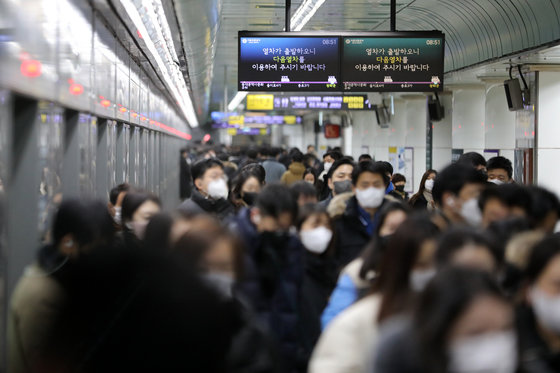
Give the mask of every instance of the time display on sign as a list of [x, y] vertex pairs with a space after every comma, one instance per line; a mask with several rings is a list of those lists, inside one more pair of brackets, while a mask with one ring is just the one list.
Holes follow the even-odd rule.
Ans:
[[439, 33], [430, 35], [403, 33], [403, 37], [361, 36], [343, 37], [342, 87], [344, 91], [356, 92], [369, 91], [441, 91], [443, 87], [443, 73], [444, 39], [443, 34]]
[[261, 33], [239, 32], [238, 91], [335, 91], [340, 90], [339, 83], [339, 36], [271, 36]]

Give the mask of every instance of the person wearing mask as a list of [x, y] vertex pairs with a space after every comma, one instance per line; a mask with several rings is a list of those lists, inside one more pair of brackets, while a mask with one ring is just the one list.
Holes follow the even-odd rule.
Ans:
[[301, 290], [304, 274], [303, 248], [298, 238], [289, 232], [298, 214], [298, 206], [289, 188], [281, 184], [269, 184], [261, 191], [254, 207], [240, 211], [231, 226], [232, 231], [236, 232], [246, 246], [244, 275], [238, 286], [239, 292], [253, 308], [257, 316], [270, 332], [272, 337], [279, 346], [281, 361], [284, 365], [284, 372], [299, 372], [305, 369], [309, 347], [304, 345], [304, 338], [301, 334], [300, 306]]
[[188, 157], [188, 149], [184, 148], [180, 150], [180, 168], [179, 166], [180, 173], [179, 178], [180, 184], [179, 188], [181, 201], [182, 200], [189, 198], [191, 194], [192, 190], [192, 179], [190, 167], [190, 160]]
[[433, 198], [432, 192], [434, 184], [435, 179], [437, 175], [437, 171], [430, 169], [423, 174], [418, 192], [411, 197], [408, 202], [411, 207], [415, 210], [429, 211], [433, 211], [435, 208], [435, 204]]
[[[389, 179], [384, 169], [380, 164], [369, 162], [362, 162], [352, 170], [352, 189], [355, 195], [350, 198], [343, 213], [334, 220], [335, 232], [335, 256], [340, 269], [357, 257], [373, 235], [378, 225], [379, 213], [385, 199], [385, 191], [389, 183]], [[334, 169], [333, 180], [339, 169]]]
[[482, 227], [487, 228], [491, 223], [513, 217], [522, 217], [527, 218], [531, 210], [531, 195], [526, 187], [516, 184], [509, 184], [505, 185], [491, 185], [482, 191], [479, 200], [479, 205], [482, 215]]
[[497, 156], [489, 159], [486, 166], [488, 177], [488, 181], [495, 184], [499, 185], [507, 183], [512, 183], [513, 181], [512, 177], [513, 173], [513, 169], [511, 161], [506, 158], [501, 156]]
[[399, 196], [399, 198], [406, 202], [410, 199], [409, 198], [408, 193], [404, 190], [406, 183], [406, 179], [404, 175], [398, 173], [394, 173], [391, 180], [395, 188], [395, 194]]
[[303, 162], [303, 154], [299, 150], [295, 149], [290, 153], [291, 159], [291, 163], [286, 172], [282, 175], [281, 182], [289, 186], [298, 181], [303, 180], [303, 174], [306, 168]]
[[517, 309], [517, 324], [519, 335], [521, 372], [550, 373], [560, 371], [560, 314], [558, 305], [560, 301], [560, 234], [555, 234], [547, 237], [534, 247], [530, 255], [525, 274], [525, 287], [522, 292], [522, 302]]
[[331, 150], [323, 154], [323, 163], [321, 164], [320, 171], [318, 178], [319, 200], [322, 201], [326, 199], [330, 194], [330, 190], [328, 186], [328, 174], [335, 161], [343, 158], [343, 154], [339, 152]]
[[109, 196], [108, 209], [110, 214], [113, 218], [115, 225], [116, 229], [121, 229], [122, 225], [122, 202], [126, 194], [130, 189], [129, 183], [122, 183], [111, 189]]
[[321, 313], [325, 307], [336, 282], [336, 272], [332, 258], [333, 254], [332, 244], [333, 240], [333, 230], [330, 219], [326, 211], [315, 204], [308, 204], [301, 206], [296, 226], [298, 230], [300, 240], [305, 249], [305, 275], [302, 290], [302, 323], [305, 337], [309, 346], [314, 346], [321, 332], [320, 321]]
[[241, 169], [240, 173], [233, 179], [231, 193], [230, 195], [232, 203], [238, 212], [242, 208], [253, 206], [260, 191], [264, 186], [265, 180], [265, 170], [260, 164], [249, 164]]
[[84, 272], [89, 268], [91, 256], [99, 251], [104, 255], [114, 251], [105, 249], [112, 248], [115, 230], [113, 223], [104, 204], [100, 201], [70, 199], [62, 201], [54, 217], [51, 232], [52, 242], [39, 249], [36, 262], [28, 266], [19, 280], [11, 297], [7, 322], [7, 349], [10, 373], [45, 371], [47, 367], [53, 371], [58, 371], [80, 361], [84, 357], [82, 334], [71, 328], [72, 320], [67, 318], [68, 303], [72, 301], [73, 289], [82, 287], [86, 292], [90, 277]]
[[326, 327], [331, 320], [362, 297], [370, 288], [378, 271], [378, 267], [382, 257], [386, 250], [387, 241], [406, 219], [409, 212], [407, 206], [399, 202], [388, 202], [383, 208], [380, 214], [379, 223], [375, 235], [369, 242], [360, 256], [349, 263], [341, 272], [336, 283], [336, 287], [331, 295], [327, 306], [322, 313], [321, 320], [322, 330]]
[[207, 286], [218, 293], [230, 307], [230, 312], [240, 318], [238, 331], [234, 335], [233, 340], [226, 356], [227, 364], [227, 372], [237, 373], [250, 372], [275, 372], [280, 373], [272, 344], [264, 329], [260, 326], [252, 310], [244, 304], [237, 294], [235, 284], [241, 280], [243, 275], [243, 247], [238, 238], [231, 232], [226, 229], [216, 220], [208, 220], [208, 216], [199, 216], [193, 218], [192, 224], [195, 229], [191, 229], [182, 234], [173, 245], [173, 255], [176, 260], [185, 262], [187, 266], [192, 266]]
[[386, 194], [391, 196], [397, 199], [398, 200], [402, 199], [401, 195], [400, 194], [396, 192], [395, 187], [391, 180], [392, 180], [393, 172], [393, 167], [390, 162], [383, 161], [379, 161], [378, 164], [382, 166], [385, 171], [390, 180], [386, 190]]
[[199, 160], [192, 166], [192, 175], [194, 182], [195, 189], [192, 194], [191, 198], [183, 202], [178, 208], [188, 214], [196, 215], [197, 214], [206, 213], [214, 215], [221, 219], [226, 218], [233, 214], [234, 209], [231, 203], [227, 200], [229, 192], [227, 182], [225, 177], [222, 163], [216, 159], [211, 158]]
[[290, 189], [299, 207], [309, 204], [317, 204], [317, 197], [316, 190], [313, 186], [308, 183], [304, 181], [299, 181], [291, 185]]
[[418, 294], [435, 273], [433, 259], [438, 231], [437, 227], [424, 215], [410, 218], [401, 224], [389, 241], [386, 252], [391, 254], [383, 256], [379, 269], [379, 276], [372, 287], [371, 294], [357, 302], [340, 314], [327, 326], [314, 349], [309, 367], [309, 373], [330, 372], [328, 373], [361, 372], [365, 370], [367, 357], [370, 353], [371, 345], [378, 339], [378, 325], [393, 316], [410, 311]]
[[432, 193], [435, 203], [439, 210], [439, 214], [434, 216], [435, 223], [442, 228], [448, 226], [458, 224], [467, 224], [475, 227], [480, 225], [482, 221], [482, 217], [478, 203], [478, 198], [485, 185], [486, 181], [481, 173], [470, 167], [458, 163], [454, 163], [447, 167], [436, 176]]
[[323, 165], [321, 175], [320, 173], [319, 178], [322, 181], [327, 174], [334, 163], [334, 162], [343, 157], [342, 153], [335, 151], [330, 150], [332, 151], [327, 151], [323, 156]]
[[405, 321], [395, 320], [384, 325], [380, 330], [380, 336], [374, 354], [373, 368], [367, 371], [379, 373], [397, 373], [414, 372], [431, 373], [442, 372], [465, 373], [477, 372], [514, 373], [517, 368], [517, 339], [514, 324], [514, 316], [513, 307], [503, 295], [492, 275], [485, 271], [461, 267], [448, 267], [439, 272], [420, 296], [411, 319]]
[[303, 176], [303, 180], [308, 183], [313, 184], [311, 185], [316, 186], [317, 179], [317, 175], [315, 169], [313, 168], [307, 168], [304, 172]]
[[151, 218], [161, 212], [161, 202], [157, 197], [151, 194], [143, 192], [128, 192], [123, 200], [122, 216], [123, 222], [123, 227], [122, 236], [123, 242], [126, 248], [134, 251], [139, 250], [142, 246], [141, 242], [143, 241], [146, 228]]
[[326, 209], [331, 201], [335, 196], [344, 194], [352, 191], [352, 172], [355, 166], [354, 162], [350, 159], [346, 157], [343, 157], [338, 160], [330, 167], [326, 177], [329, 193], [325, 199], [320, 202], [321, 207]]
[[281, 181], [282, 176], [286, 171], [286, 167], [282, 163], [278, 162], [276, 157], [280, 154], [280, 149], [271, 147], [263, 147], [261, 150], [261, 154], [265, 160], [262, 163], [262, 165], [265, 170], [265, 180], [267, 184]]

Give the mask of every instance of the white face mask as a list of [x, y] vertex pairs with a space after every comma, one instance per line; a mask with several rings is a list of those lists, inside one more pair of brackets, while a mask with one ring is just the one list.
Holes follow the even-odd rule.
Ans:
[[435, 276], [436, 272], [434, 268], [418, 270], [413, 270], [410, 275], [410, 286], [414, 292], [422, 292], [425, 288], [431, 279]]
[[115, 207], [115, 214], [113, 217], [114, 222], [119, 225], [122, 223], [122, 207]]
[[431, 192], [433, 188], [434, 184], [434, 180], [432, 179], [427, 179], [424, 184], [425, 188], [428, 192]]
[[371, 187], [363, 190], [360, 189], [356, 189], [356, 197], [361, 207], [366, 208], [375, 208], [379, 207], [382, 203], [385, 195], [385, 189]]
[[208, 185], [208, 194], [211, 198], [216, 199], [227, 198], [229, 190], [226, 181], [221, 178], [216, 180], [211, 181]]
[[506, 183], [498, 179], [490, 179], [492, 180], [488, 180], [488, 181], [497, 185], [501, 185]]
[[560, 334], [560, 296], [551, 296], [540, 290], [536, 287], [532, 287], [529, 294], [533, 310], [540, 324], [556, 334]]
[[149, 222], [150, 221], [144, 221], [140, 222], [136, 221], [137, 222], [132, 221], [134, 222], [130, 222], [126, 223], [126, 227], [133, 232], [138, 239], [143, 239], [144, 237], [146, 228]]
[[470, 226], [476, 227], [480, 225], [482, 221], [482, 215], [480, 209], [478, 205], [478, 201], [476, 198], [472, 198], [467, 201], [463, 203], [461, 209], [460, 214]]
[[481, 335], [461, 339], [452, 343], [449, 350], [449, 372], [454, 373], [511, 373], [515, 372], [517, 364], [517, 340], [514, 331], [503, 331], [501, 332], [486, 333]]
[[203, 278], [215, 289], [221, 294], [231, 298], [232, 295], [234, 282], [235, 282], [231, 275], [223, 273], [211, 272], [203, 274]]
[[333, 163], [331, 162], [324, 162], [324, 171], [327, 172], [329, 171], [332, 166]]
[[301, 231], [300, 235], [301, 241], [307, 250], [316, 254], [322, 254], [327, 248], [331, 240], [333, 234], [331, 230], [323, 226], [322, 226], [309, 230]]

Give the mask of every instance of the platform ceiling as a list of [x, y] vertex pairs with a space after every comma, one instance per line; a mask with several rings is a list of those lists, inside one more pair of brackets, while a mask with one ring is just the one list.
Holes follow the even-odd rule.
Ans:
[[[397, 0], [397, 30], [441, 30], [446, 34], [445, 71], [451, 72], [538, 48], [550, 47], [560, 42], [560, 0]], [[204, 123], [209, 110], [219, 110], [224, 101], [225, 91], [229, 101], [237, 91], [237, 30], [266, 31], [282, 31], [284, 27], [285, 0], [175, 0], [175, 6], [186, 52], [190, 78], [195, 104], [201, 123]], [[388, 31], [390, 27], [389, 20], [390, 0], [326, 0], [302, 31], [310, 30], [333, 31]], [[545, 59], [538, 52], [531, 53], [532, 58], [545, 63], [559, 63], [557, 58]], [[294, 0], [292, 4], [292, 13], [303, 2]], [[558, 51], [551, 52], [548, 48], [549, 57], [558, 57]]]

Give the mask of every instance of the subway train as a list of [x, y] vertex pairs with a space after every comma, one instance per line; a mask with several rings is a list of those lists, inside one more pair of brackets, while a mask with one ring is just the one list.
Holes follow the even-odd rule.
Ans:
[[471, 150], [488, 157], [504, 156], [513, 162], [513, 178], [517, 183], [541, 185], [560, 195], [560, 177], [556, 171], [560, 150], [558, 119], [560, 104], [560, 2], [556, 0], [506, 0], [484, 1], [442, 0], [270, 0], [264, 1], [224, 0], [0, 0], [0, 298], [3, 306], [0, 315], [2, 336], [10, 296], [25, 266], [34, 260], [39, 243], [46, 239], [53, 213], [63, 196], [107, 198], [112, 187], [125, 182], [158, 195], [167, 210], [180, 205], [179, 166], [181, 149], [216, 144], [237, 147], [269, 146], [304, 149], [311, 144], [319, 156], [336, 146], [356, 159], [363, 153], [388, 162], [407, 178], [406, 192], [417, 192], [426, 169], [441, 169]]

